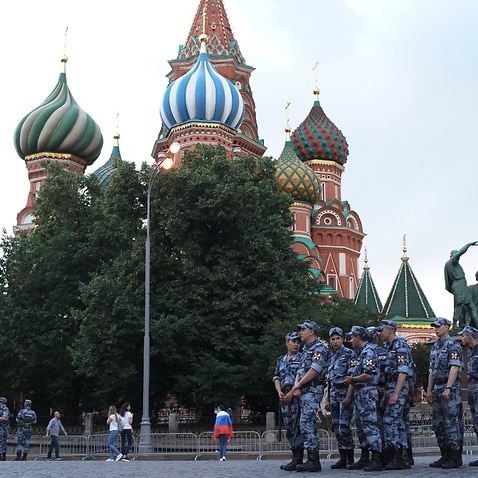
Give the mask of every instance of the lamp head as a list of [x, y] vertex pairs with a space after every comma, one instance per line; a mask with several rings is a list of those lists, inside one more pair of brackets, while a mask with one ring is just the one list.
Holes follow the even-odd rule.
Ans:
[[180, 151], [181, 147], [181, 145], [177, 142], [173, 142], [170, 146], [168, 151], [172, 154], [176, 154]]
[[169, 169], [173, 166], [174, 162], [173, 158], [169, 157], [166, 157], [160, 165], [160, 168], [168, 170]]

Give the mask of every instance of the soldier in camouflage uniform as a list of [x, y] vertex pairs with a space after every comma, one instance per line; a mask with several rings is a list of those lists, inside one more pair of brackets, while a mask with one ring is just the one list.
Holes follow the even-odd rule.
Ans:
[[380, 428], [378, 422], [378, 393], [377, 386], [379, 374], [379, 367], [378, 358], [374, 349], [368, 341], [368, 337], [367, 330], [363, 327], [354, 325], [348, 335], [351, 339], [352, 346], [357, 350], [357, 355], [356, 364], [351, 375], [346, 376], [344, 380], [345, 384], [349, 385], [348, 396], [353, 393], [355, 415], [360, 418], [361, 436], [363, 440], [360, 444], [361, 449], [370, 449], [372, 453], [372, 460], [362, 468], [365, 471], [379, 471], [383, 470], [381, 453], [382, 451], [382, 441]]
[[344, 335], [343, 330], [339, 327], [332, 327], [329, 331], [329, 341], [331, 348], [328, 358], [328, 376], [329, 384], [328, 395], [325, 408], [331, 412], [331, 416], [333, 428], [336, 437], [340, 458], [336, 463], [331, 466], [332, 469], [341, 469], [354, 464], [354, 444], [351, 429], [351, 423], [353, 415], [353, 403], [343, 404], [348, 388], [343, 381], [348, 372], [350, 363], [356, 356], [354, 351], [344, 346]]
[[6, 406], [7, 400], [5, 397], [0, 397], [0, 461], [6, 461], [7, 441], [8, 433], [10, 428], [9, 423], [10, 413], [8, 407]]
[[407, 439], [404, 415], [405, 403], [409, 401], [409, 387], [408, 376], [412, 362], [411, 350], [406, 340], [396, 335], [397, 325], [393, 320], [383, 320], [378, 328], [384, 341], [387, 345], [387, 353], [385, 367], [385, 378], [386, 384], [384, 400], [385, 407], [382, 420], [387, 461], [385, 465], [385, 470], [397, 470], [404, 469], [403, 455], [407, 453]]
[[290, 445], [292, 453], [292, 460], [287, 464], [279, 467], [286, 471], [294, 471], [297, 465], [303, 463], [304, 447], [303, 437], [300, 433], [298, 416], [300, 411], [299, 406], [299, 398], [291, 396], [291, 400], [286, 400], [286, 396], [291, 390], [294, 385], [297, 372], [301, 363], [302, 355], [299, 351], [301, 342], [300, 335], [296, 332], [290, 332], [285, 337], [285, 342], [287, 349], [287, 354], [280, 357], [277, 361], [273, 379], [274, 385], [278, 394], [282, 419], [286, 430], [286, 436]]
[[16, 453], [16, 457], [15, 461], [26, 460], [29, 451], [33, 425], [37, 422], [36, 412], [31, 409], [32, 401], [27, 398], [24, 403], [24, 408], [20, 410], [16, 418], [18, 430]]
[[[473, 419], [474, 430], [476, 435], [478, 436], [478, 331], [476, 328], [469, 326], [465, 326], [462, 331], [458, 332], [462, 337], [462, 345], [469, 348], [468, 353], [467, 369], [468, 375], [468, 402]], [[469, 466], [478, 466], [478, 459], [469, 463]]]
[[458, 468], [462, 462], [463, 426], [462, 416], [463, 412], [461, 396], [461, 372], [463, 367], [462, 350], [461, 345], [450, 337], [449, 333], [451, 321], [445, 318], [437, 318], [431, 325], [435, 330], [438, 339], [433, 345], [430, 352], [430, 363], [427, 393], [427, 400], [432, 406], [432, 424], [441, 453], [440, 459], [431, 463], [430, 467], [447, 469]]
[[296, 466], [296, 471], [306, 471], [317, 472], [322, 470], [319, 458], [319, 440], [316, 419], [324, 393], [325, 379], [327, 368], [327, 350], [325, 346], [318, 338], [319, 327], [314, 321], [306, 321], [298, 325], [300, 329], [299, 334], [304, 345], [302, 361], [297, 374], [295, 384], [290, 394], [300, 397], [300, 430], [304, 440], [304, 446], [307, 450], [308, 458], [307, 462]]

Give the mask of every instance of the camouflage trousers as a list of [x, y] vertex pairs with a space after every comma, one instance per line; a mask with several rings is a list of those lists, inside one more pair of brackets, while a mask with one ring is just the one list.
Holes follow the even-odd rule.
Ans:
[[448, 446], [455, 450], [459, 449], [463, 443], [463, 410], [461, 396], [461, 390], [459, 384], [455, 384], [451, 391], [448, 399], [441, 398], [444, 390], [444, 385], [434, 387], [433, 393], [432, 410], [432, 424], [437, 440], [439, 447], [443, 448]]
[[383, 432], [385, 444], [385, 446], [393, 448], [407, 447], [407, 442], [406, 427], [404, 417], [405, 403], [409, 401], [409, 390], [408, 383], [405, 383], [401, 390], [397, 399], [396, 403], [392, 405], [387, 402], [394, 391], [396, 383], [395, 381], [387, 383], [385, 394], [385, 407], [382, 419]]
[[300, 432], [299, 416], [300, 412], [300, 404], [298, 398], [294, 398], [289, 404], [281, 404], [281, 412], [282, 418], [286, 432], [286, 437], [290, 445], [291, 449], [296, 448], [301, 448], [304, 446], [304, 442], [302, 434]]
[[381, 431], [379, 426], [378, 399], [378, 389], [374, 386], [356, 386], [354, 392], [354, 409], [356, 420], [357, 433], [361, 442], [360, 445], [361, 448], [369, 448], [373, 451], [382, 452], [382, 444]]
[[334, 388], [332, 387], [330, 391], [330, 406], [332, 425], [336, 438], [339, 451], [340, 450], [354, 450], [354, 445], [351, 428], [351, 423], [353, 416], [353, 402], [347, 406], [342, 403], [347, 393], [347, 388]]
[[28, 453], [30, 446], [30, 442], [32, 434], [32, 429], [31, 427], [25, 428], [26, 427], [19, 429], [18, 433], [16, 450], [17, 452], [21, 452]]
[[0, 453], [6, 453], [7, 449], [7, 445], [8, 429], [7, 427], [0, 426]]
[[468, 402], [473, 419], [474, 430], [476, 435], [478, 436], [478, 382], [469, 380], [468, 385]]
[[310, 386], [303, 390], [300, 397], [300, 429], [304, 442], [304, 448], [310, 449], [319, 450], [319, 442], [316, 418], [317, 420], [317, 413], [320, 408], [320, 404], [324, 394], [324, 387], [322, 384], [317, 386]]

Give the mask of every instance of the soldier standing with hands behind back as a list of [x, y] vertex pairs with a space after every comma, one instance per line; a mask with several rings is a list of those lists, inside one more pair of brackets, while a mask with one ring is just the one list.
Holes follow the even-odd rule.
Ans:
[[16, 418], [18, 430], [16, 453], [16, 457], [15, 461], [25, 461], [29, 451], [33, 425], [37, 422], [37, 414], [31, 409], [32, 401], [27, 398], [24, 403], [24, 408], [20, 410]]
[[292, 453], [292, 460], [287, 464], [279, 467], [286, 471], [294, 471], [297, 465], [303, 463], [304, 445], [303, 438], [298, 428], [299, 424], [298, 416], [300, 412], [298, 397], [293, 397], [289, 400], [285, 398], [294, 385], [297, 371], [301, 363], [302, 355], [299, 351], [301, 340], [298, 332], [290, 332], [285, 337], [285, 342], [287, 349], [287, 354], [278, 358], [273, 379], [275, 388], [278, 394], [280, 410], [283, 422], [286, 429], [286, 436], [290, 445]]
[[351, 361], [357, 357], [354, 351], [344, 346], [344, 331], [339, 327], [332, 327], [329, 331], [329, 341], [331, 348], [328, 358], [328, 372], [329, 386], [328, 395], [325, 408], [331, 412], [332, 424], [336, 436], [340, 459], [330, 467], [333, 469], [339, 469], [346, 468], [354, 463], [354, 443], [351, 428], [351, 423], [353, 415], [353, 403], [344, 403], [348, 388], [344, 381], [350, 366]]

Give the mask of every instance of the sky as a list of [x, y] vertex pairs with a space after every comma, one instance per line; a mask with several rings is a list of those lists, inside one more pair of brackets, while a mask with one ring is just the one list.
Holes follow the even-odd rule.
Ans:
[[[478, 175], [476, 146], [478, 113], [478, 2], [471, 0], [260, 0], [223, 0], [229, 20], [246, 62], [255, 68], [251, 80], [260, 136], [268, 148], [266, 155], [277, 158], [284, 147], [286, 118], [285, 105], [290, 102], [288, 117], [293, 130], [304, 120], [313, 104], [313, 89], [317, 81], [323, 110], [347, 138], [350, 152], [342, 178], [342, 196], [361, 217], [365, 236], [364, 242], [373, 279], [382, 302], [386, 301], [400, 266], [404, 236], [411, 266], [436, 315], [452, 318], [453, 296], [444, 290], [443, 267], [451, 251], [478, 239], [475, 198]], [[65, 2], [61, 0], [27, 0], [6, 3], [0, 35], [3, 74], [0, 83], [0, 154], [5, 168], [0, 176], [0, 227], [11, 234], [17, 213], [25, 206], [29, 187], [26, 166], [14, 151], [13, 134], [20, 120], [43, 101], [54, 88], [62, 68], [60, 61], [65, 52], [68, 57], [67, 78], [70, 91], [80, 106], [100, 125], [104, 139], [103, 153], [87, 173], [104, 164], [110, 156], [117, 125], [121, 136], [120, 148], [123, 159], [139, 164], [152, 161], [151, 152], [161, 126], [159, 106], [167, 84], [168, 60], [176, 58], [179, 45], [185, 42], [200, 0], [157, 1], [135, 0]], [[478, 263], [478, 247], [473, 247], [460, 259], [469, 284], [474, 284]]]

